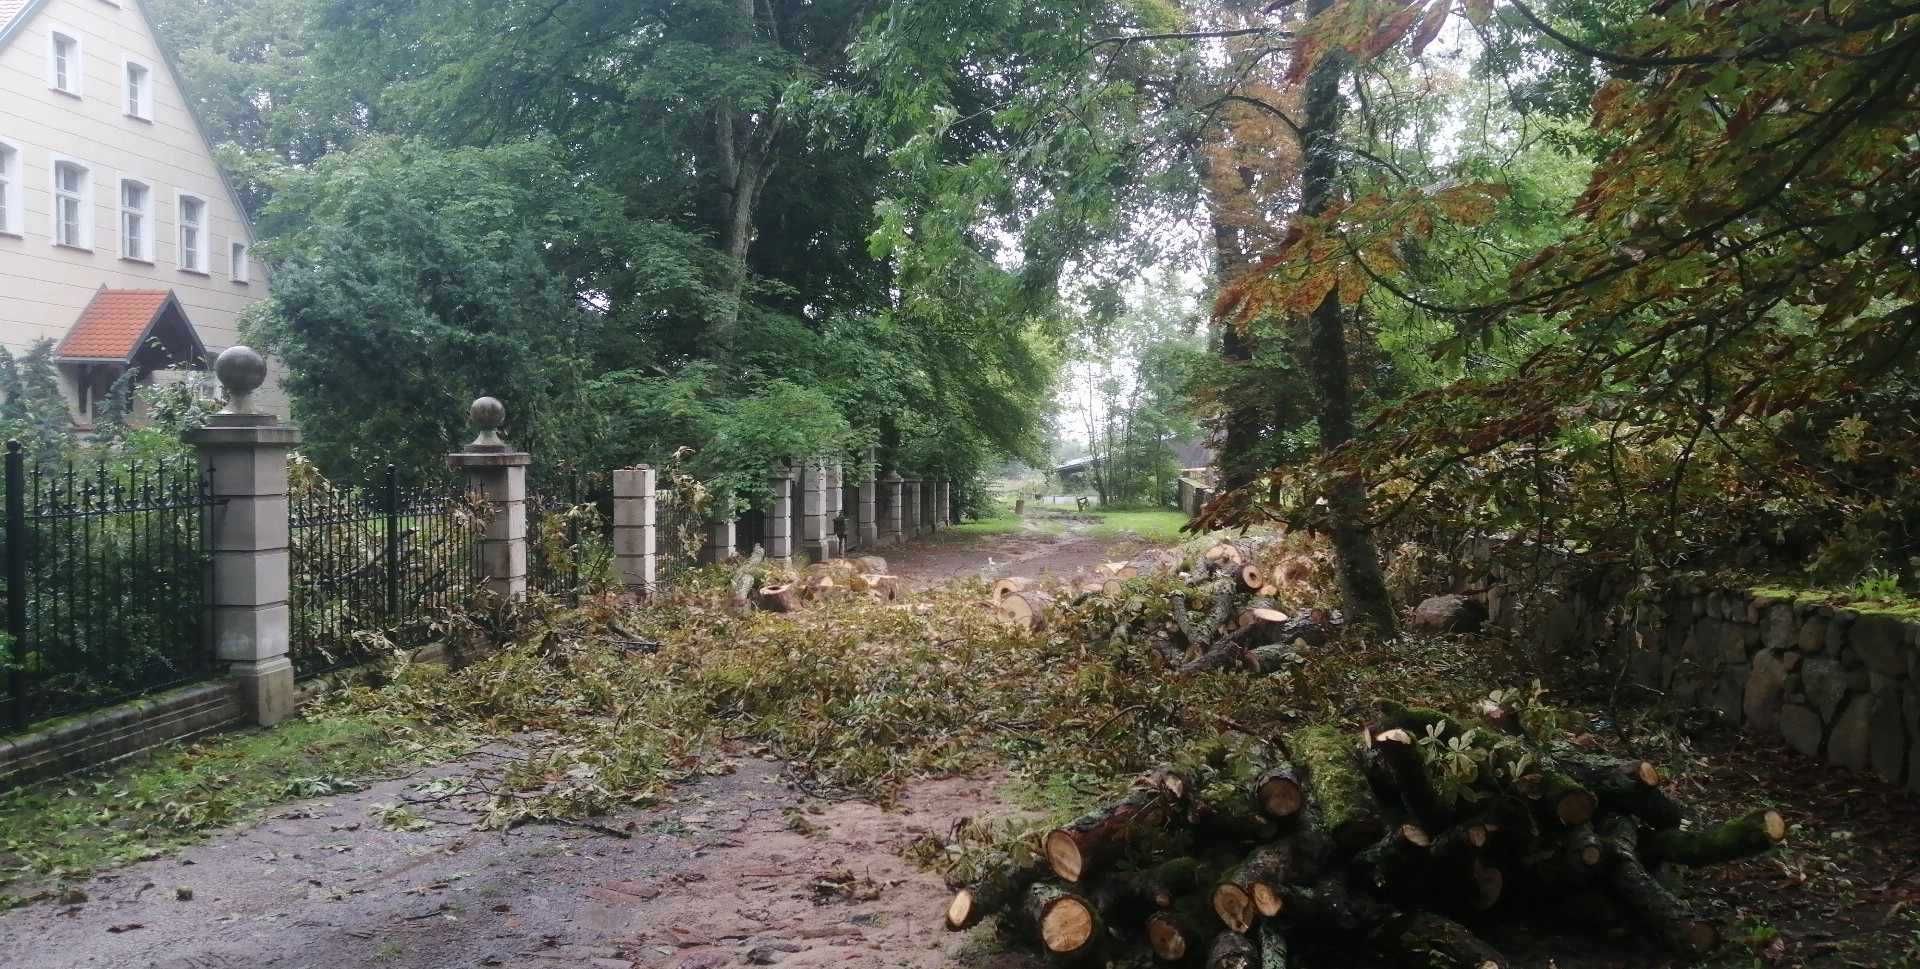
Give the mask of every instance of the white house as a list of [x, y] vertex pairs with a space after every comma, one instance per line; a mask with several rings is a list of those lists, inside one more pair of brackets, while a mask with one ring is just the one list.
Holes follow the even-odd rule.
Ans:
[[[207, 136], [187, 104], [176, 72], [138, 0], [0, 0], [0, 343], [17, 356], [42, 338], [57, 341], [56, 362], [79, 429], [90, 427], [95, 405], [117, 377], [131, 366], [148, 382], [163, 368], [194, 370], [236, 339], [239, 316], [268, 292], [266, 267], [253, 259], [249, 221], [214, 158]], [[285, 412], [277, 392], [261, 402]]]

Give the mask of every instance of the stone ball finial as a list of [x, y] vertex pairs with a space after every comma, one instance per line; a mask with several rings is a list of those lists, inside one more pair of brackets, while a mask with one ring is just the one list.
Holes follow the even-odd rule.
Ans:
[[502, 402], [492, 396], [482, 396], [473, 401], [470, 410], [470, 420], [478, 430], [478, 434], [468, 447], [473, 450], [505, 450], [506, 442], [499, 436], [498, 429], [505, 423], [506, 411]]
[[248, 346], [236, 344], [222, 351], [215, 360], [213, 369], [226, 394], [228, 402], [222, 413], [229, 414], [252, 414], [251, 394], [263, 384], [267, 374], [266, 363], [262, 355]]

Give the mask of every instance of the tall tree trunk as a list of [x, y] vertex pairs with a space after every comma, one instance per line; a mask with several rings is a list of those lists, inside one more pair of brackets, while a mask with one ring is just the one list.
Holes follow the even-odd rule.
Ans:
[[[1398, 625], [1372, 537], [1364, 522], [1367, 496], [1364, 483], [1357, 476], [1337, 480], [1327, 495], [1332, 540], [1344, 602], [1351, 617], [1389, 634]], [[1313, 376], [1319, 404], [1318, 424], [1322, 453], [1328, 455], [1353, 438], [1353, 402], [1344, 314], [1337, 287], [1330, 291], [1309, 317], [1305, 367]], [[1343, 54], [1325, 55], [1308, 76], [1303, 134], [1306, 155], [1301, 211], [1309, 217], [1322, 214], [1334, 200], [1339, 177], [1336, 141], [1343, 108], [1340, 86], [1345, 63]], [[1307, 13], [1310, 18], [1327, 11], [1335, 0], [1308, 0]]]

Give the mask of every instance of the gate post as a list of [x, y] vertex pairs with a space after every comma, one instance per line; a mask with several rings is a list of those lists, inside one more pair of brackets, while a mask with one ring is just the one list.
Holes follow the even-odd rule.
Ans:
[[826, 517], [825, 464], [817, 459], [806, 459], [800, 465], [801, 495], [801, 507], [795, 510], [800, 517], [801, 550], [808, 562], [822, 562], [831, 558], [831, 536]]
[[649, 466], [642, 465], [633, 468], [614, 470], [613, 475], [613, 538], [616, 567], [623, 587], [637, 595], [650, 596], [656, 589], [657, 559], [657, 516], [655, 471]]
[[903, 535], [909, 538], [918, 537], [921, 531], [921, 488], [922, 482], [918, 479], [907, 479], [903, 481], [904, 511], [902, 526]]
[[794, 554], [792, 485], [797, 473], [794, 468], [787, 468], [776, 472], [769, 477], [768, 484], [774, 494], [766, 517], [764, 531], [766, 559], [784, 564], [790, 563]]
[[493, 514], [481, 536], [479, 544], [481, 574], [488, 589], [504, 599], [524, 599], [527, 588], [527, 542], [526, 471], [531, 455], [513, 449], [497, 434], [507, 415], [501, 402], [491, 396], [475, 399], [470, 409], [471, 420], [478, 429], [477, 437], [461, 451], [448, 454], [448, 466], [463, 473], [469, 491], [479, 493], [492, 507]]
[[889, 472], [881, 484], [886, 490], [887, 500], [886, 515], [881, 524], [883, 541], [888, 544], [896, 544], [903, 541], [903, 523], [904, 515], [903, 500], [904, 482], [896, 470]]
[[[705, 564], [715, 564], [727, 562], [737, 554], [737, 536], [736, 519], [731, 517], [707, 522], [705, 540], [698, 555], [699, 561]], [[748, 548], [747, 555], [752, 551]]]
[[297, 702], [294, 671], [290, 657], [288, 452], [301, 441], [298, 429], [252, 408], [251, 393], [264, 382], [267, 367], [262, 356], [244, 345], [234, 345], [221, 353], [213, 366], [229, 402], [202, 427], [184, 432], [183, 439], [196, 448], [201, 475], [210, 478], [213, 507], [208, 508], [208, 546], [212, 560], [211, 615], [215, 662], [226, 662], [229, 674], [239, 681], [245, 710], [255, 723], [269, 727], [293, 713]]
[[857, 523], [859, 544], [864, 548], [871, 548], [879, 544], [879, 524], [876, 515], [876, 504], [878, 499], [876, 478], [877, 468], [871, 448], [859, 468], [858, 515]]

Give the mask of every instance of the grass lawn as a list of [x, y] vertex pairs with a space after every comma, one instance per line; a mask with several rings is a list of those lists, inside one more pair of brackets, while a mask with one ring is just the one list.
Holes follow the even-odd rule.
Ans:
[[60, 878], [82, 878], [95, 869], [158, 856], [198, 839], [209, 829], [252, 819], [274, 803], [359, 789], [355, 780], [399, 765], [433, 759], [446, 751], [396, 739], [386, 730], [360, 718], [322, 717], [289, 721], [271, 730], [246, 730], [164, 749], [116, 768], [19, 789], [0, 795], [0, 911], [52, 889]]
[[1090, 528], [1089, 534], [1099, 539], [1114, 540], [1135, 536], [1155, 543], [1176, 544], [1188, 537], [1182, 535], [1180, 530], [1188, 520], [1184, 513], [1169, 509], [1143, 509], [1139, 510], [1090, 510], [1089, 514], [1097, 517], [1101, 520]]

